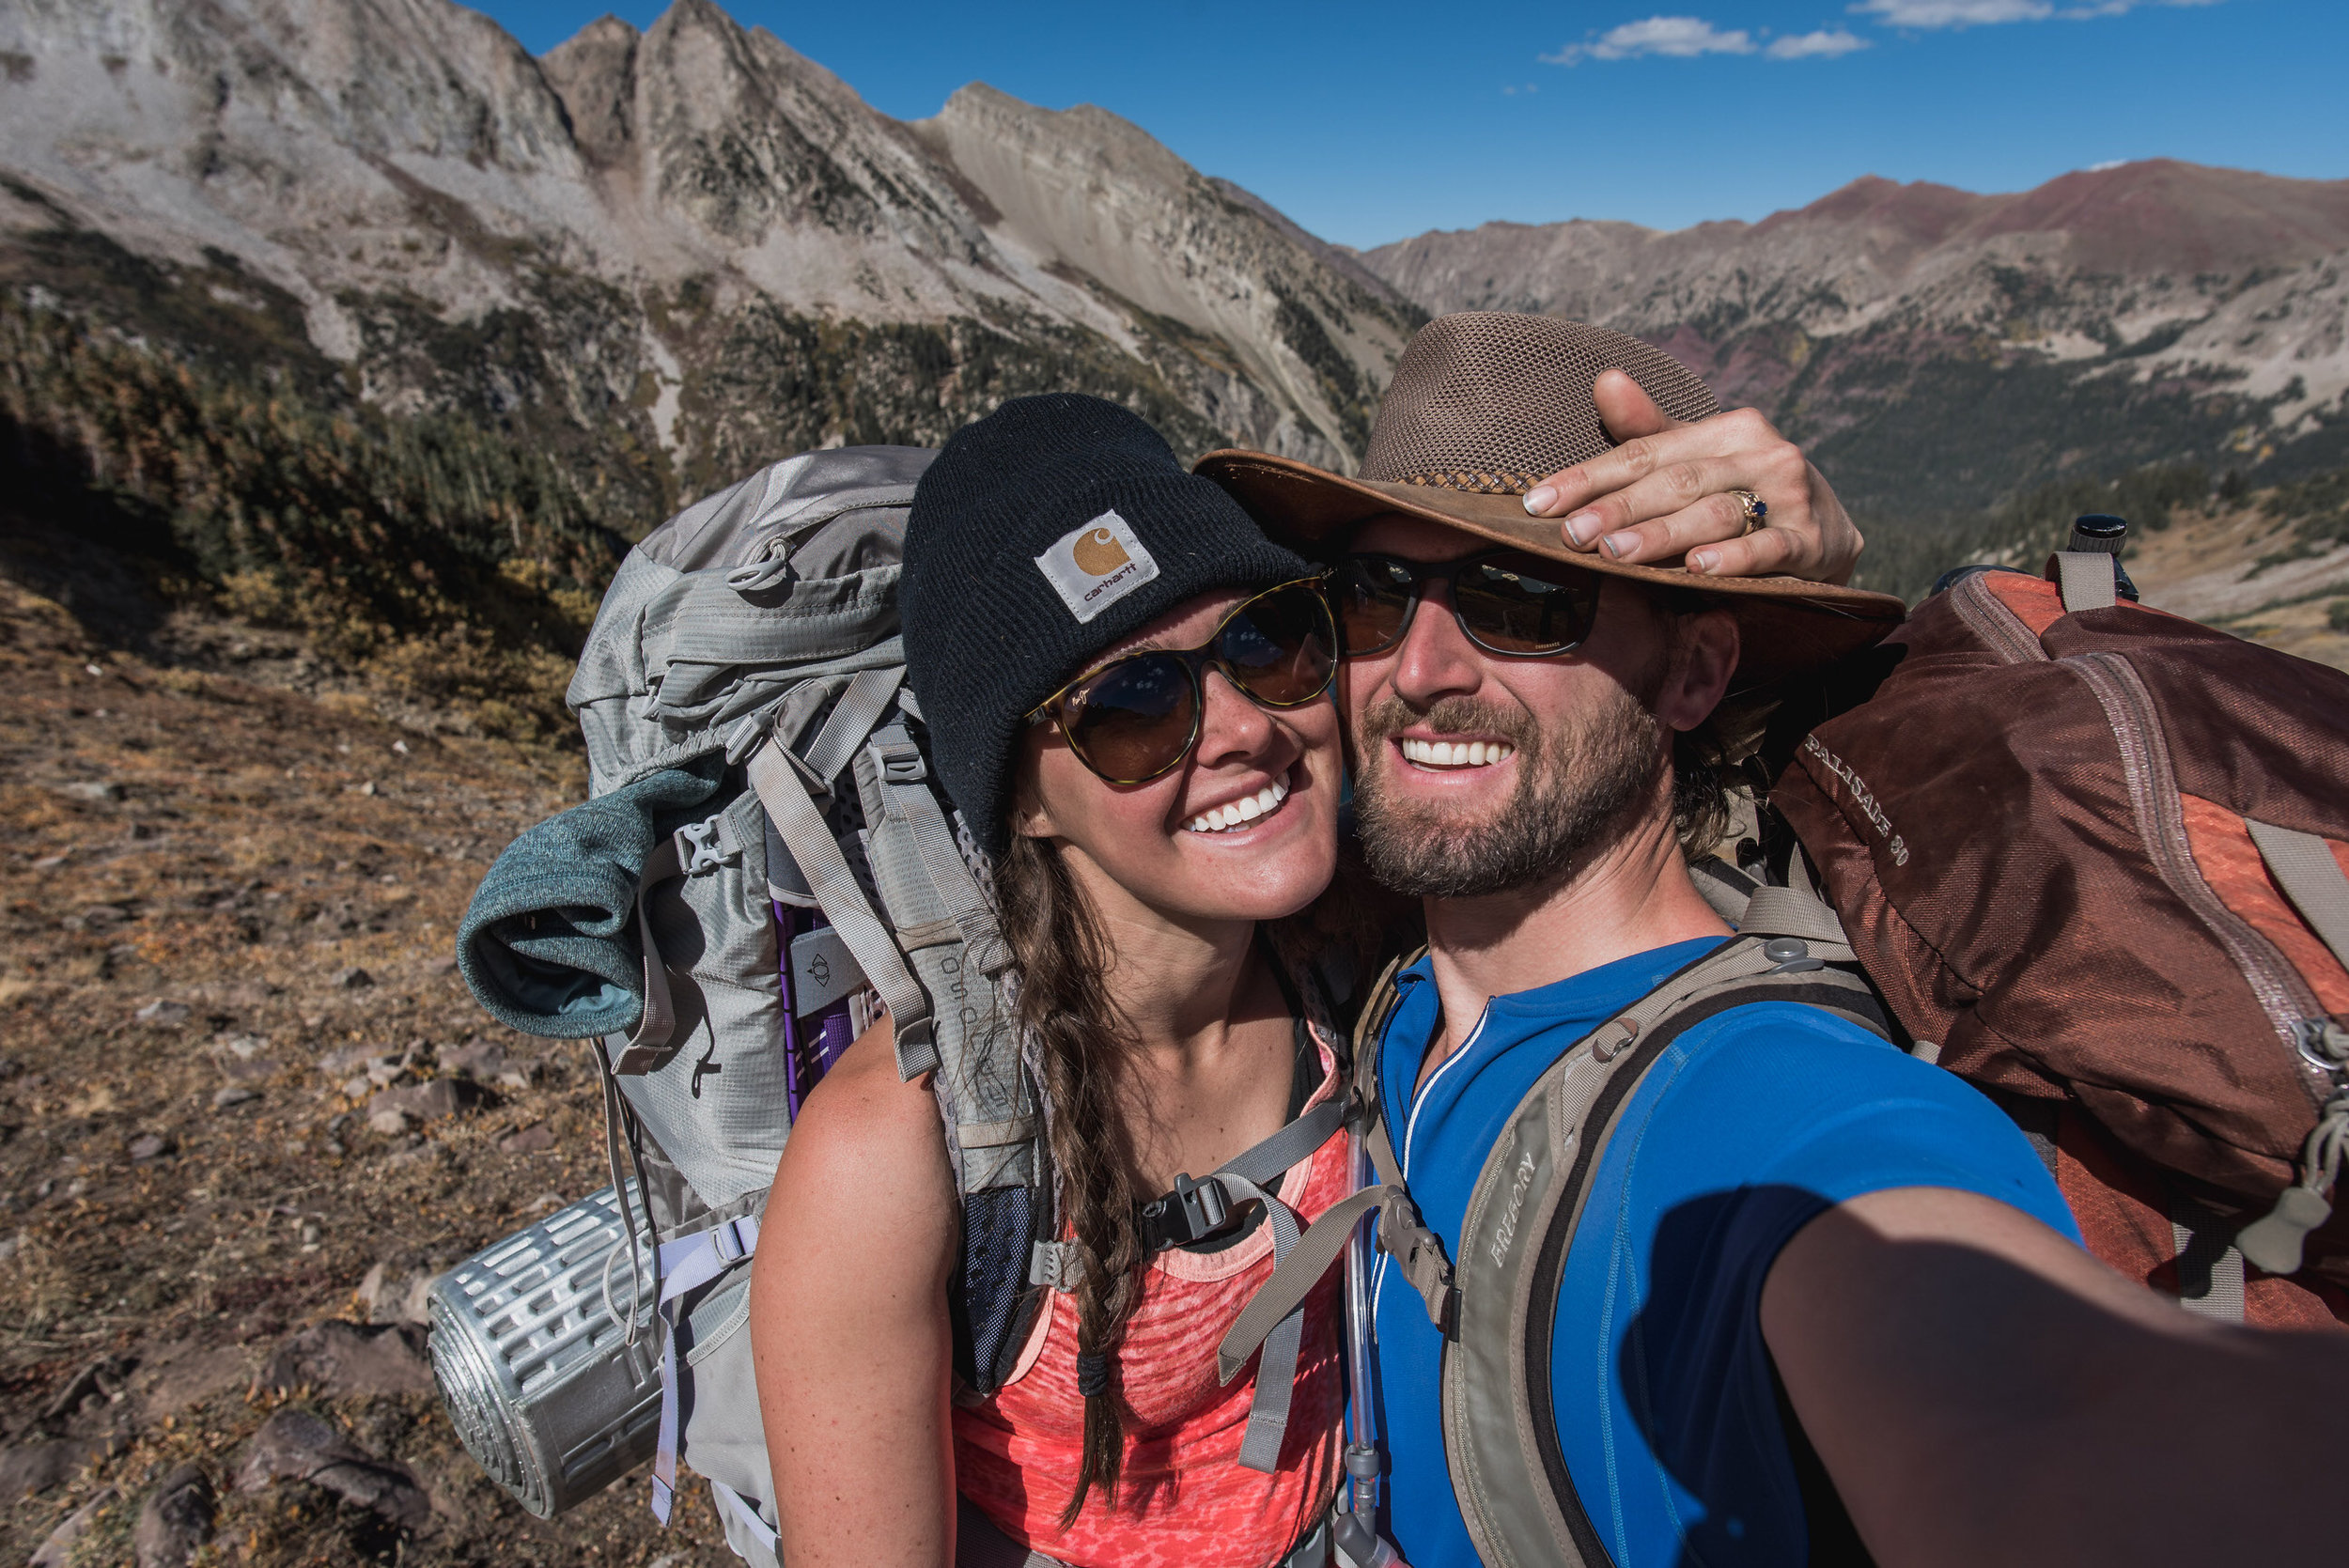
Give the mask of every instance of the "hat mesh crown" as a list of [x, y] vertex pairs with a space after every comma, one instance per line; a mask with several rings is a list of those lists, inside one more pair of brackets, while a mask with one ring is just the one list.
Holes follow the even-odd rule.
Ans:
[[1693, 422], [1719, 411], [1711, 391], [1668, 353], [1626, 334], [1563, 318], [1494, 312], [1464, 312], [1438, 318], [1415, 335], [1399, 363], [1374, 427], [1361, 474], [1364, 479], [1495, 494], [1521, 494], [1553, 472], [1600, 456], [1613, 446], [1593, 398], [1593, 383], [1608, 368], [1625, 369], [1675, 421]]

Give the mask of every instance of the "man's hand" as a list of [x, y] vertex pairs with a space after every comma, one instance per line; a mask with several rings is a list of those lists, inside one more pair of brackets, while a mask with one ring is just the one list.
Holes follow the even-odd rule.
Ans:
[[[1526, 509], [1532, 516], [1561, 518], [1563, 543], [1578, 551], [1605, 550], [1611, 558], [1631, 563], [1658, 563], [1683, 556], [1692, 573], [1723, 576], [1786, 574], [1840, 584], [1848, 579], [1863, 546], [1861, 536], [1823, 476], [1763, 415], [1751, 409], [1737, 410], [1689, 425], [1668, 417], [1627, 373], [1612, 368], [1600, 375], [1593, 391], [1607, 430], [1620, 444], [1596, 459], [1552, 474], [1525, 497]], [[1766, 525], [1748, 535], [1743, 505], [1729, 490], [1752, 490], [1767, 506]]]

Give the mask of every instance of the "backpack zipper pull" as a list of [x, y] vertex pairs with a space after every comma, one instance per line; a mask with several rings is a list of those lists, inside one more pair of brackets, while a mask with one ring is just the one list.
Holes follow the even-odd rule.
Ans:
[[2349, 1088], [2337, 1089], [2325, 1105], [2318, 1123], [2306, 1142], [2299, 1181], [2285, 1189], [2269, 1214], [2242, 1230], [2236, 1240], [2237, 1249], [2248, 1262], [2270, 1275], [2291, 1275], [2302, 1267], [2305, 1236], [2329, 1219], [2332, 1210], [2327, 1196], [2335, 1183], [2345, 1153], [2349, 1153]]

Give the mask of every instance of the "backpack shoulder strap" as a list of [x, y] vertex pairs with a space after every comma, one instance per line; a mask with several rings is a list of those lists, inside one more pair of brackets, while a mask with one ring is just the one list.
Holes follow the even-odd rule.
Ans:
[[1390, 961], [1370, 992], [1355, 1026], [1352, 1052], [1353, 1085], [1346, 1114], [1359, 1129], [1379, 1182], [1359, 1190], [1323, 1213], [1282, 1256], [1270, 1277], [1251, 1300], [1219, 1345], [1219, 1377], [1227, 1385], [1277, 1327], [1291, 1315], [1342, 1254], [1358, 1223], [1374, 1209], [1378, 1213], [1377, 1246], [1393, 1258], [1441, 1331], [1451, 1332], [1455, 1299], [1450, 1265], [1439, 1238], [1425, 1227], [1406, 1188], [1378, 1106], [1377, 1062], [1383, 1032], [1400, 1001], [1396, 976], [1425, 954], [1423, 947]]
[[[1559, 1284], [1591, 1181], [1625, 1105], [1645, 1075], [1684, 1031], [1728, 1009], [1767, 1001], [1816, 1005], [1882, 1035], [1888, 1032], [1865, 980], [1847, 969], [1851, 950], [1823, 933], [1833, 913], [1801, 894], [1751, 911], [1742, 935], [1692, 963], [1565, 1051], [1527, 1094], [1486, 1160], [1466, 1212], [1456, 1269], [1458, 1325], [1442, 1371], [1444, 1436], [1453, 1479], [1472, 1538], [1486, 1562], [1598, 1565], [1611, 1561], [1565, 1469], [1552, 1405], [1550, 1354]], [[1823, 934], [1807, 936], [1769, 929], [1794, 924]]]

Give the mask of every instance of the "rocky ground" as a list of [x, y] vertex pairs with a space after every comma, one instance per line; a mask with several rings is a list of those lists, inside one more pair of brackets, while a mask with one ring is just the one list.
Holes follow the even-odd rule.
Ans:
[[474, 1007], [449, 956], [455, 922], [488, 862], [519, 829], [582, 793], [583, 767], [563, 751], [534, 752], [384, 722], [364, 695], [287, 676], [301, 660], [265, 637], [146, 613], [133, 585], [78, 617], [19, 573], [0, 595], [0, 1562], [72, 1563], [728, 1563], [706, 1492], [689, 1488], [669, 1531], [651, 1521], [640, 1475], [552, 1523], [532, 1519], [487, 1480], [455, 1440], [422, 1358], [421, 1282], [551, 1207], [604, 1185], [595, 1074], [575, 1048], [510, 1034]]

